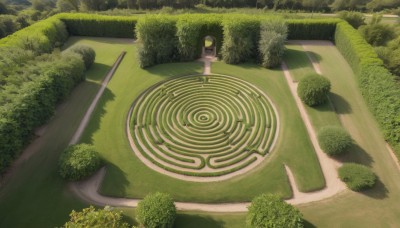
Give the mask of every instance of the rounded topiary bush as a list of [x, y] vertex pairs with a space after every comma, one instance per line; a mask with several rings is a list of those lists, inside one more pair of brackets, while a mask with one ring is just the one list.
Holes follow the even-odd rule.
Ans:
[[144, 227], [149, 228], [170, 228], [173, 226], [176, 216], [176, 208], [172, 198], [168, 194], [162, 193], [157, 192], [157, 193], [147, 195], [138, 205], [136, 212], [138, 222]]
[[66, 180], [75, 181], [83, 179], [91, 175], [101, 167], [102, 163], [101, 159], [98, 153], [95, 151], [93, 146], [86, 144], [79, 144], [73, 145], [68, 147], [61, 155], [59, 162], [59, 171], [61, 176]]
[[373, 187], [376, 181], [376, 176], [369, 168], [365, 166], [360, 164], [351, 163], [347, 163], [340, 167], [339, 170], [339, 176], [342, 181], [346, 183], [347, 187], [354, 191], [359, 191]]
[[327, 96], [330, 91], [331, 87], [330, 81], [328, 79], [317, 74], [313, 74], [307, 76], [301, 80], [300, 81], [298, 85], [297, 92], [300, 98], [303, 102], [309, 106], [314, 106], [322, 104], [326, 102], [327, 100]]
[[296, 208], [282, 200], [280, 197], [272, 194], [263, 194], [253, 199], [251, 204], [248, 208], [248, 212], [246, 220], [248, 227], [256, 228], [263, 227], [279, 227], [294, 228], [303, 227], [303, 221], [302, 214]]
[[68, 51], [79, 54], [82, 58], [84, 62], [86, 69], [89, 69], [94, 62], [96, 55], [95, 51], [91, 47], [84, 45], [74, 45], [68, 49]]
[[353, 140], [352, 139], [348, 132], [344, 129], [340, 127], [333, 126], [329, 126], [321, 129], [318, 133], [318, 141], [321, 148], [324, 152], [331, 156], [342, 154], [346, 152], [351, 148]]

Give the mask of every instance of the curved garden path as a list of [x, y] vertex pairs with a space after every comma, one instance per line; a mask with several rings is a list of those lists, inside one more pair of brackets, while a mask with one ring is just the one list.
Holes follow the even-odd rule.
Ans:
[[[303, 103], [301, 101], [296, 92], [297, 87], [297, 83], [293, 81], [289, 71], [285, 63], [283, 63], [282, 68], [291, 92], [294, 97], [310, 138], [314, 147], [324, 175], [327, 186], [323, 189], [315, 192], [305, 193], [299, 191], [295, 182], [295, 179], [289, 167], [284, 165], [293, 191], [293, 197], [285, 201], [291, 204], [302, 204], [322, 200], [330, 197], [346, 189], [344, 183], [340, 181], [337, 175], [337, 169], [342, 164], [327, 156], [321, 149], [318, 144], [316, 133], [312, 126]], [[83, 200], [96, 205], [105, 205], [127, 207], [136, 207], [140, 199], [117, 198], [104, 196], [97, 192], [107, 169], [103, 168], [87, 180], [71, 183], [70, 187], [73, 192]], [[175, 202], [176, 205], [179, 210], [194, 210], [214, 212], [245, 212], [250, 202], [236, 203], [210, 204], [183, 202]], [[80, 127], [74, 137], [77, 141], [82, 133], [81, 126], [83, 130], [94, 109], [89, 109], [82, 122]], [[205, 64], [205, 68], [204, 73], [211, 73], [211, 67], [210, 60], [204, 58]], [[108, 80], [112, 77], [112, 73], [110, 77], [105, 79], [101, 90], [107, 86]], [[320, 74], [320, 71], [317, 63], [310, 59], [312, 61], [316, 71]], [[91, 106], [96, 104], [98, 100], [95, 98]], [[309, 41], [307, 44], [312, 45]]]

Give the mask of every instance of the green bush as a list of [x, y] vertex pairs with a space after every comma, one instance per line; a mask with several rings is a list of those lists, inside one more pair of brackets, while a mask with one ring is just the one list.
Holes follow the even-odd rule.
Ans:
[[94, 14], [72, 13], [64, 13], [56, 16], [60, 19], [65, 23], [67, 28], [70, 35], [81, 36], [107, 37], [126, 38], [135, 38], [135, 27], [137, 22], [137, 18], [131, 16], [127, 17], [121, 16], [109, 16]]
[[365, 166], [360, 164], [350, 163], [346, 163], [341, 167], [339, 169], [339, 176], [342, 181], [345, 182], [348, 187], [349, 188], [354, 191], [361, 191], [366, 189], [371, 188], [375, 185], [376, 180], [376, 176], [369, 168]]
[[311, 74], [301, 79], [298, 85], [297, 92], [300, 98], [303, 102], [309, 106], [316, 106], [322, 104], [323, 104], [327, 101], [328, 95], [330, 91], [331, 85], [329, 80], [328, 79], [317, 74]]
[[253, 199], [250, 206], [248, 208], [248, 212], [246, 220], [247, 226], [252, 228], [267, 227], [276, 227], [295, 228], [299, 228], [303, 227], [303, 221], [302, 214], [295, 208], [291, 205], [282, 200], [281, 198], [275, 195], [269, 194], [263, 194]]
[[96, 54], [94, 50], [90, 47], [85, 45], [75, 45], [66, 50], [77, 54], [78, 54], [81, 56], [84, 62], [86, 69], [89, 69], [94, 62], [95, 60]]
[[282, 59], [285, 49], [285, 43], [287, 36], [287, 26], [283, 20], [267, 20], [261, 22], [261, 28], [259, 44], [258, 48], [260, 53], [261, 61], [262, 66], [269, 68], [272, 68], [277, 66], [281, 63]]
[[223, 20], [223, 28], [224, 40], [221, 52], [223, 61], [230, 64], [236, 64], [247, 61], [254, 57], [258, 56], [257, 46], [259, 38], [260, 20], [254, 17], [247, 16], [241, 15], [229, 16], [225, 16]]
[[352, 26], [356, 29], [363, 25], [365, 25], [365, 18], [364, 14], [360, 12], [348, 11], [342, 11], [338, 13], [338, 14], [340, 18], [346, 21]]
[[390, 26], [391, 25], [376, 23], [378, 24], [374, 24], [364, 25], [359, 28], [359, 30], [361, 34], [368, 43], [374, 46], [380, 46], [384, 45], [389, 41], [395, 38], [396, 36], [394, 29]]
[[74, 181], [81, 180], [90, 176], [93, 174], [101, 167], [102, 163], [101, 159], [99, 155], [95, 150], [93, 146], [86, 144], [78, 144], [70, 146], [61, 154], [59, 162], [59, 172], [62, 177], [67, 180]]
[[123, 222], [122, 211], [116, 211], [112, 208], [108, 206], [104, 207], [104, 209], [95, 209], [92, 205], [88, 208], [84, 208], [81, 212], [77, 212], [73, 210], [70, 215], [70, 221], [66, 222], [63, 227], [67, 228], [90, 227], [99, 227], [126, 228], [130, 227], [129, 224]]
[[340, 127], [333, 126], [329, 126], [321, 129], [318, 133], [318, 141], [320, 146], [322, 150], [330, 156], [333, 156], [341, 154], [348, 152], [348, 151], [352, 145], [353, 140], [346, 130]]
[[139, 65], [143, 68], [151, 66], [157, 64], [171, 62], [178, 58], [178, 54], [177, 47], [178, 41], [176, 35], [176, 18], [168, 16], [163, 16], [158, 15], [154, 16], [147, 16], [140, 18], [136, 26], [136, 33], [138, 40], [138, 47]]
[[136, 210], [136, 214], [138, 222], [144, 227], [149, 228], [172, 228], [176, 217], [176, 208], [172, 199], [168, 194], [162, 193], [153, 193], [155, 194], [150, 194], [145, 197], [141, 202], [140, 201]]

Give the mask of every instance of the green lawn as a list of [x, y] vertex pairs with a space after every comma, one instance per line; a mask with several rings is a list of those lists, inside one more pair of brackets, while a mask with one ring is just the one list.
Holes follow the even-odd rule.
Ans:
[[366, 105], [359, 91], [355, 76], [348, 65], [335, 47], [323, 46], [314, 46], [309, 50], [319, 59], [323, 74], [331, 80], [332, 86], [332, 95], [330, 97], [343, 125], [351, 134], [357, 145], [348, 156], [339, 159], [345, 161], [359, 162], [371, 167], [380, 179], [376, 186], [372, 189], [363, 193], [356, 193], [347, 191], [330, 199], [318, 202], [300, 206], [300, 210], [311, 223], [318, 227], [397, 227], [400, 223], [400, 173], [385, 146], [385, 142], [376, 122], [368, 110]]

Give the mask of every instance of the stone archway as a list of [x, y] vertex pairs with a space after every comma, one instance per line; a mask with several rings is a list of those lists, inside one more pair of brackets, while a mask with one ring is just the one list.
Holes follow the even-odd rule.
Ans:
[[209, 36], [207, 36], [203, 38], [202, 55], [204, 57], [216, 57], [216, 41], [215, 37], [211, 36], [207, 35]]

